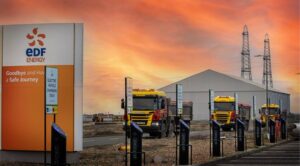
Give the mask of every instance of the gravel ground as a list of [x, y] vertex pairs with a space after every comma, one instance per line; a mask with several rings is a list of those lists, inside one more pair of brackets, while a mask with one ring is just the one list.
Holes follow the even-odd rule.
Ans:
[[83, 136], [84, 138], [93, 137], [107, 136], [114, 135], [122, 135], [124, 132], [122, 128], [122, 123], [120, 122], [116, 123], [112, 123], [110, 124], [100, 123], [95, 124], [93, 123], [85, 123], [83, 127]]

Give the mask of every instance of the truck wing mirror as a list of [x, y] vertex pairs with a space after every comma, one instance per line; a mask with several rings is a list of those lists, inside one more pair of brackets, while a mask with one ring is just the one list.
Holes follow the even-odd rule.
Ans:
[[261, 109], [259, 109], [259, 113], [261, 114]]
[[121, 108], [124, 109], [125, 108], [125, 104], [124, 99], [121, 99]]

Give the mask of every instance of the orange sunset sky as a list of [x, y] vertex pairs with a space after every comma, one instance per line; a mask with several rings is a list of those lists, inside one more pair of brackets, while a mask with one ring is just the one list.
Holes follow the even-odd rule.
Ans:
[[289, 92], [291, 96], [291, 111], [300, 112], [299, 104], [300, 96], [299, 80], [300, 76], [299, 37], [299, 0], [163, 0], [47, 0], [0, 0], [0, 24], [63, 23], [79, 22], [84, 24], [84, 113], [102, 112], [121, 113], [120, 100], [123, 96], [124, 88], [124, 76], [134, 77], [134, 88], [159, 88], [173, 82], [210, 68], [225, 73], [239, 76], [241, 67], [240, 58], [243, 25], [247, 24], [249, 28], [252, 69], [254, 81], [261, 83], [262, 79], [262, 58], [254, 58], [253, 55], [263, 54], [263, 42], [265, 33], [269, 33], [270, 39], [274, 88]]

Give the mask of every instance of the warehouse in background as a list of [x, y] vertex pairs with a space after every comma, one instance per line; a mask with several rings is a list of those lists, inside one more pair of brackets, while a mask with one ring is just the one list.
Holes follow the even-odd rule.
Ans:
[[[161, 88], [159, 89], [166, 92], [167, 96], [175, 100], [176, 88], [176, 84], [183, 84], [183, 92], [184, 100], [189, 100], [193, 102], [193, 120], [207, 120], [209, 117], [208, 103], [209, 101], [209, 95], [208, 93], [209, 89], [213, 89], [215, 92], [215, 96], [234, 96], [235, 91], [238, 95], [240, 104], [241, 103], [252, 105], [252, 100], [253, 96], [256, 96], [256, 103], [255, 113], [257, 118], [258, 116], [259, 109], [265, 102], [265, 85], [260, 84], [235, 76], [225, 74], [209, 69], [184, 79]], [[280, 100], [282, 104], [282, 111], [289, 113], [290, 111], [290, 94], [271, 88], [270, 87], [269, 92], [270, 103], [279, 104]]]

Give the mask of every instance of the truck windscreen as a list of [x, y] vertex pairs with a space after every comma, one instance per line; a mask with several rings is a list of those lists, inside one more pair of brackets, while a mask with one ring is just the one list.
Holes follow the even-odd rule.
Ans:
[[214, 105], [215, 108], [213, 108], [217, 111], [224, 111], [235, 110], [235, 103], [233, 102], [215, 102]]
[[134, 97], [133, 100], [133, 110], [154, 110], [158, 109], [158, 105], [157, 98], [151, 97], [152, 98], [148, 97]]
[[[279, 109], [277, 108], [269, 108], [268, 111], [269, 111], [269, 115], [274, 115], [279, 114]], [[263, 112], [265, 113], [266, 108], [263, 108]]]

